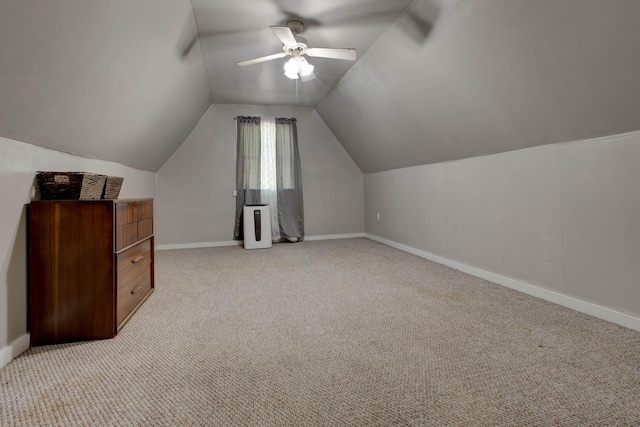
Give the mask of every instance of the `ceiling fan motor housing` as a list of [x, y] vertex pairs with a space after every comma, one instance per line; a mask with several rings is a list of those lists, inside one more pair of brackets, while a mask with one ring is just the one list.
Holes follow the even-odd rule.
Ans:
[[304, 29], [304, 24], [300, 21], [296, 20], [292, 20], [287, 22], [286, 26], [291, 30], [294, 35], [295, 36], [301, 33]]

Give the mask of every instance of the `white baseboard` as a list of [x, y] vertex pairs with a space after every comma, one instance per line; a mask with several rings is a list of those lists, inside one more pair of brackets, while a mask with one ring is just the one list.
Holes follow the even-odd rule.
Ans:
[[240, 241], [219, 241], [217, 242], [199, 242], [195, 243], [175, 244], [160, 245], [156, 245], [156, 250], [162, 250], [185, 249], [203, 248], [216, 247], [220, 247], [237, 246], [243, 243]]
[[365, 237], [364, 233], [355, 233], [351, 234], [341, 234], [329, 235], [309, 236], [305, 236], [304, 240], [307, 241], [333, 240], [338, 239], [361, 238]]
[[466, 273], [492, 282], [524, 293], [607, 321], [635, 330], [640, 332], [640, 318], [616, 311], [605, 307], [581, 300], [546, 289], [515, 279], [455, 261], [424, 251], [370, 234], [366, 233], [364, 237], [438, 263]]
[[6, 347], [0, 351], [0, 368], [2, 368], [28, 349], [30, 345], [30, 334], [26, 333], [14, 341]]
[[[203, 242], [179, 244], [157, 245], [155, 250], [191, 249], [197, 248], [220, 247], [235, 246], [242, 245], [242, 241], [220, 241], [218, 242]], [[365, 237], [364, 233], [357, 233], [353, 234], [341, 234], [329, 235], [309, 236], [305, 236], [304, 240], [307, 241], [330, 240], [336, 239], [359, 238]]]

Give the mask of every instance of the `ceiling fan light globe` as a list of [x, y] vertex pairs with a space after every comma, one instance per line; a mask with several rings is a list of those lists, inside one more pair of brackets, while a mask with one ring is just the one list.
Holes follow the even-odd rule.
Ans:
[[289, 78], [290, 79], [298, 79], [299, 77], [300, 67], [298, 61], [294, 58], [292, 58], [284, 64], [284, 66], [285, 76]]
[[316, 78], [315, 74], [313, 72], [307, 75], [300, 75], [300, 78], [302, 82], [307, 82], [312, 80]]
[[315, 67], [304, 59], [299, 63], [300, 69], [300, 75], [305, 76], [310, 76], [313, 72]]

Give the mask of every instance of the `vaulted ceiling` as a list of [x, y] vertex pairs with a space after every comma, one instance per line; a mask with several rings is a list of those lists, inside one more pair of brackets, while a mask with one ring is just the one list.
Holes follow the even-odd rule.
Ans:
[[[438, 1], [418, 0], [408, 10], [319, 104], [316, 109], [364, 173], [466, 158], [546, 144], [571, 141], [640, 130], [640, 1], [632, 0], [442, 0]], [[419, 32], [415, 22], [431, 23], [429, 32]]]
[[154, 171], [175, 151], [211, 103], [210, 91], [200, 54], [181, 59], [177, 44], [186, 22], [194, 22], [190, 1], [158, 0], [19, 0], [2, 0], [0, 4], [0, 136], [72, 153], [117, 162], [140, 169]]
[[[0, 136], [85, 156], [116, 162], [154, 172], [170, 157], [212, 103], [301, 105], [314, 107], [364, 173], [470, 157], [538, 145], [640, 130], [640, 32], [637, 28], [640, 4], [637, 0], [483, 0], [245, 0], [227, 1], [219, 0], [0, 0]], [[317, 80], [297, 84], [283, 75], [284, 59], [238, 68], [236, 62], [281, 51], [281, 44], [267, 27], [285, 24], [290, 18], [305, 22], [304, 34], [312, 47], [356, 47], [359, 58], [357, 62], [313, 58]]]
[[[287, 59], [276, 60], [239, 68], [237, 62], [282, 52], [282, 44], [269, 29], [269, 25], [284, 25], [290, 20], [299, 20], [306, 25], [301, 35], [308, 40], [310, 47], [355, 48], [359, 55], [363, 55], [371, 46], [397, 19], [413, 0], [238, 0], [225, 2], [208, 0], [192, 0], [202, 52], [214, 103], [251, 104], [265, 105], [288, 104], [313, 107], [327, 94], [353, 65], [350, 61], [316, 58], [308, 58], [315, 67], [316, 80], [300, 83], [296, 92], [296, 81], [283, 77], [283, 65]], [[195, 34], [186, 39], [187, 48]]]

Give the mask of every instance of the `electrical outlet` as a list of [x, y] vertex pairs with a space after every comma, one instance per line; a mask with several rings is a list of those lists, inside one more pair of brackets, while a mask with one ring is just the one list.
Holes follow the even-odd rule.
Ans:
[[378, 211], [377, 216], [377, 220], [380, 220], [380, 214]]
[[237, 190], [233, 190], [232, 193], [233, 197], [237, 197]]

